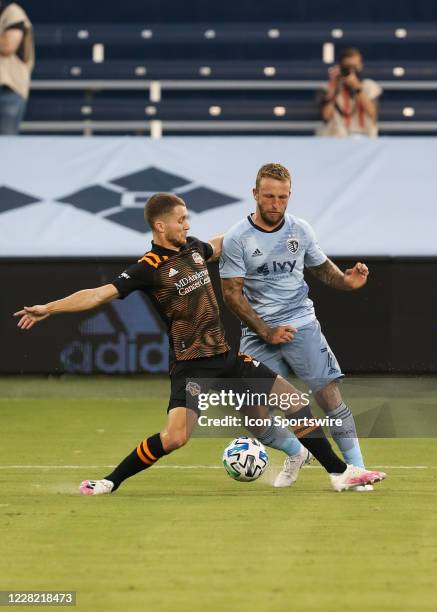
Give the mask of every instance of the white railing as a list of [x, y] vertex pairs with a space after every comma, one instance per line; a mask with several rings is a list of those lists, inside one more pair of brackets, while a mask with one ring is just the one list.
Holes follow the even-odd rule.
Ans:
[[[155, 139], [159, 139], [165, 131], [174, 132], [221, 132], [229, 131], [241, 133], [250, 132], [306, 132], [310, 131], [315, 132], [321, 123], [317, 121], [218, 121], [162, 121], [158, 120], [148, 121], [98, 121], [87, 120], [83, 121], [39, 121], [22, 122], [21, 131], [25, 133], [32, 132], [63, 132], [82, 133], [89, 136], [96, 132], [143, 132]], [[426, 133], [433, 132], [437, 133], [437, 122], [429, 121], [404, 122], [400, 121], [386, 122], [379, 122], [380, 132]]]
[[[31, 89], [36, 90], [145, 90], [151, 90], [155, 88], [171, 90], [249, 90], [318, 90], [326, 84], [326, 80], [276, 80], [272, 81], [258, 80], [185, 80], [181, 79], [177, 80], [93, 80], [80, 79], [82, 80], [34, 80], [31, 84]], [[385, 90], [437, 90], [437, 80], [423, 80], [399, 81], [383, 80], [378, 82]]]

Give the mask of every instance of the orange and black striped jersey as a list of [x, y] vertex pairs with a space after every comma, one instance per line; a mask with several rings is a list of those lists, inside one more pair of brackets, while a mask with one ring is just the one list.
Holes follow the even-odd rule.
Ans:
[[213, 252], [211, 245], [189, 237], [185, 246], [179, 251], [170, 250], [152, 243], [152, 249], [148, 252], [135, 264], [126, 269], [112, 284], [116, 287], [122, 299], [136, 290], [144, 291], [149, 297], [166, 324], [170, 342], [170, 360], [182, 361], [221, 354], [229, 350], [220, 316], [218, 305], [205, 261], [210, 258]]

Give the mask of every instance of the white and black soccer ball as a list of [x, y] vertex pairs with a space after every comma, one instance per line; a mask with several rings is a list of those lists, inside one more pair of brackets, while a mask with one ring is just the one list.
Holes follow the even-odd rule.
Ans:
[[241, 437], [233, 440], [225, 449], [223, 455], [223, 464], [230, 477], [239, 481], [249, 482], [258, 479], [263, 473], [267, 467], [269, 458], [264, 446], [258, 440], [247, 437]]

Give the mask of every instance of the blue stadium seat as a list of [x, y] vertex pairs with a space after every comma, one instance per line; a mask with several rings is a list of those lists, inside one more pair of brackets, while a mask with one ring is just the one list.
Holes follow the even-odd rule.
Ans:
[[[201, 80], [230, 79], [246, 80], [251, 79], [274, 80], [314, 80], [323, 81], [327, 79], [327, 65], [320, 61], [289, 61], [285, 60], [270, 62], [256, 60], [236, 61], [185, 60], [169, 61], [156, 61], [144, 59], [136, 61], [116, 60], [99, 63], [88, 61], [68, 61], [56, 60], [38, 61], [33, 76], [33, 80], [62, 79], [149, 79], [157, 80], [168, 79], [197, 79]], [[366, 62], [364, 76], [378, 80], [406, 81], [411, 80], [437, 80], [437, 62], [419, 62], [415, 61], [399, 62], [383, 60], [379, 61]]]
[[[380, 81], [386, 89], [380, 105], [380, 121], [402, 123], [436, 122], [437, 101], [437, 22], [390, 21], [378, 23], [332, 20], [324, 22], [208, 22], [164, 23], [160, 22], [36, 24], [37, 64], [33, 75], [32, 94], [26, 121], [147, 121], [154, 118], [163, 121], [261, 121], [277, 124], [288, 121], [315, 122], [319, 116], [316, 92], [326, 80], [328, 68], [343, 46], [356, 45], [363, 50], [365, 62], [364, 76]], [[162, 90], [150, 98], [158, 102], [149, 102], [149, 88], [154, 81], [160, 83]], [[216, 114], [211, 113], [211, 107], [221, 110]]]
[[345, 23], [339, 20], [328, 23], [195, 23], [181, 24], [177, 23], [101, 24], [78, 23], [74, 24], [35, 24], [35, 35], [38, 45], [54, 46], [71, 45], [81, 46], [97, 43], [110, 45], [149, 46], [156, 44], [175, 45], [186, 43], [202, 46], [245, 42], [254, 44], [265, 43], [275, 44], [336, 42], [344, 45], [368, 43], [384, 43], [399, 44], [420, 43], [435, 44], [437, 40], [437, 22], [429, 23]]
[[[195, 121], [196, 120], [221, 120], [243, 121], [252, 120], [263, 121], [267, 120], [278, 121], [315, 121], [319, 118], [317, 102], [314, 98], [296, 101], [277, 97], [269, 99], [255, 100], [251, 98], [244, 101], [240, 99], [229, 99], [218, 96], [212, 99], [195, 98], [187, 104], [185, 99], [174, 99], [162, 101], [158, 104], [146, 104], [144, 100], [118, 97], [111, 99], [96, 99], [92, 101], [50, 98], [30, 100], [27, 120], [36, 121], [62, 120], [67, 121], [80, 121], [86, 119], [119, 121], [146, 120], [150, 119]], [[381, 101], [379, 118], [383, 121], [437, 121], [437, 106], [432, 102], [412, 99]]]

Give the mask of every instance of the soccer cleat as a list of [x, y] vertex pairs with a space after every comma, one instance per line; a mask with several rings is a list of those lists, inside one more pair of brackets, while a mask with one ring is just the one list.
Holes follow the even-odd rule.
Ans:
[[80, 492], [84, 495], [96, 495], [107, 494], [111, 493], [115, 483], [105, 479], [100, 480], [86, 480], [82, 482], [79, 488]]
[[355, 490], [359, 487], [363, 487], [385, 479], [387, 475], [383, 472], [375, 471], [371, 471], [352, 465], [348, 465], [346, 471], [340, 474], [330, 474], [331, 483], [335, 491], [339, 492], [345, 490]]
[[299, 472], [303, 465], [309, 464], [314, 459], [313, 455], [305, 448], [303, 446], [299, 454], [287, 457], [284, 462], [283, 468], [274, 481], [274, 487], [287, 487], [292, 485], [298, 479]]

